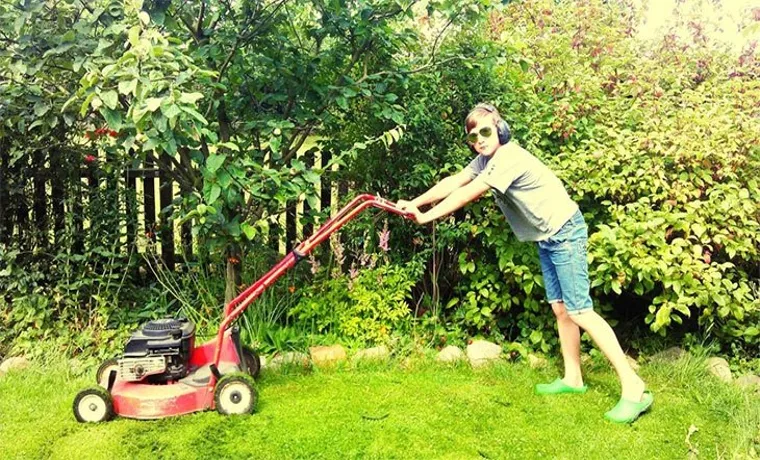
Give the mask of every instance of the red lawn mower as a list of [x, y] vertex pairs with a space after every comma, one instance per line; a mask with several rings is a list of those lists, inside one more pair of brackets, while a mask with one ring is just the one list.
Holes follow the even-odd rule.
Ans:
[[257, 353], [241, 344], [239, 330], [233, 323], [261, 293], [333, 233], [366, 208], [375, 207], [412, 219], [413, 215], [398, 208], [394, 203], [373, 195], [364, 194], [355, 198], [256, 282], [225, 306], [223, 318], [216, 338], [198, 346], [195, 345], [195, 324], [184, 318], [170, 318], [151, 321], [143, 325], [128, 340], [121, 358], [105, 361], [99, 368], [96, 375], [98, 385], [81, 391], [75, 397], [73, 405], [74, 415], [79, 422], [100, 422], [109, 420], [116, 415], [136, 419], [156, 419], [212, 409], [226, 415], [252, 413], [258, 400], [254, 381], [260, 370], [260, 362]]

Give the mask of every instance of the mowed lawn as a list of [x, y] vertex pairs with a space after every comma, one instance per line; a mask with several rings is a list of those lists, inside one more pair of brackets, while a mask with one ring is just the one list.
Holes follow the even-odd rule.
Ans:
[[699, 358], [687, 356], [676, 363], [647, 363], [640, 370], [656, 397], [653, 409], [630, 427], [605, 422], [602, 415], [617, 402], [618, 388], [613, 371], [602, 361], [585, 365], [588, 394], [545, 397], [533, 395], [533, 384], [555, 378], [559, 368], [554, 364], [538, 371], [522, 363], [500, 363], [484, 369], [471, 369], [468, 364], [442, 365], [423, 357], [406, 364], [394, 359], [385, 363], [347, 364], [330, 369], [263, 371], [258, 383], [259, 403], [255, 415], [228, 417], [211, 412], [155, 421], [116, 420], [98, 425], [78, 424], [70, 410], [75, 394], [95, 380], [91, 375], [74, 377], [63, 362], [37, 366], [0, 377], [0, 458], [60, 458], [64, 459], [161, 458], [201, 459], [218, 458], [501, 458], [618, 459], [727, 458], [749, 456], [760, 449], [760, 398], [707, 376]]

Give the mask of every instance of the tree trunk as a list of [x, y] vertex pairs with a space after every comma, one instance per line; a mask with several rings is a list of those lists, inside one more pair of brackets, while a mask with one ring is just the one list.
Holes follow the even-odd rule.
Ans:
[[[238, 291], [238, 287], [241, 283], [242, 264], [242, 260], [240, 247], [236, 244], [229, 244], [227, 252], [226, 289], [225, 290], [225, 305], [237, 296]], [[218, 108], [217, 117], [219, 125], [220, 138], [222, 142], [229, 142], [231, 133], [229, 118], [226, 113], [226, 107], [222, 98]], [[236, 213], [241, 214], [242, 210], [238, 208]]]
[[241, 283], [241, 251], [237, 245], [230, 245], [227, 252], [226, 271], [225, 305], [237, 296], [238, 292], [238, 287]]

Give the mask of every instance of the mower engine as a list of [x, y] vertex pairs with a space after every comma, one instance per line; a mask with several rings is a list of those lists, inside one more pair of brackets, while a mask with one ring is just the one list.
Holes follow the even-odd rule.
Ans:
[[189, 371], [190, 354], [194, 347], [195, 333], [195, 325], [186, 318], [167, 318], [148, 322], [132, 335], [126, 344], [123, 356], [118, 362], [120, 380], [136, 382], [145, 380], [149, 383], [163, 383], [180, 379], [186, 376]]

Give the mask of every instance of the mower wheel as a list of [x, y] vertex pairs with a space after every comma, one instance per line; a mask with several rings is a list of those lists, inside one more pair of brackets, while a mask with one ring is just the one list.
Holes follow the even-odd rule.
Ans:
[[225, 375], [217, 382], [214, 397], [216, 409], [220, 414], [227, 415], [235, 415], [248, 414], [254, 411], [257, 401], [257, 393], [254, 387], [255, 383], [250, 375], [240, 372]]
[[116, 358], [112, 358], [105, 361], [100, 365], [96, 373], [96, 382], [103, 387], [107, 387], [108, 383], [108, 379], [110, 374], [112, 370], [116, 370], [118, 372], [119, 367], [118, 365], [118, 361]]
[[113, 401], [109, 392], [100, 386], [96, 386], [80, 391], [74, 399], [73, 407], [74, 415], [78, 422], [85, 423], [95, 423], [107, 421], [114, 417]]
[[252, 349], [244, 346], [242, 354], [243, 370], [255, 379], [259, 376], [261, 368], [261, 363], [259, 355]]

